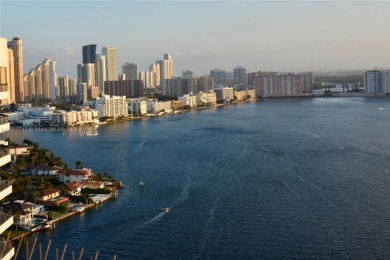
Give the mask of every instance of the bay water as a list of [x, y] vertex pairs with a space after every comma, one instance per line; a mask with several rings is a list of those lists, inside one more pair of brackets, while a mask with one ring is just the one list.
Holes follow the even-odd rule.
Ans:
[[[275, 99], [230, 105], [165, 117], [131, 121], [99, 126], [96, 136], [85, 134], [84, 130], [65, 132], [43, 132], [33, 131], [4, 133], [10, 140], [21, 142], [25, 137], [61, 156], [71, 168], [78, 161], [95, 172], [106, 172], [124, 183], [126, 187], [120, 191], [118, 199], [106, 202], [91, 210], [58, 223], [54, 230], [38, 233], [38, 241], [44, 250], [51, 239], [50, 259], [55, 259], [55, 247], [61, 252], [67, 243], [66, 259], [71, 259], [71, 251], [78, 253], [84, 246], [84, 256], [89, 260], [99, 249], [99, 259], [111, 259], [115, 255], [120, 259], [213, 259], [350, 258], [359, 259], [390, 258], [390, 99], [385, 97], [313, 98]], [[172, 211], [162, 215], [161, 207], [169, 207]], [[25, 250], [23, 245], [19, 259], [24, 259]], [[143, 190], [138, 186], [141, 181], [145, 184]], [[30, 238], [30, 246], [36, 234]], [[381, 105], [385, 110], [379, 111]]]

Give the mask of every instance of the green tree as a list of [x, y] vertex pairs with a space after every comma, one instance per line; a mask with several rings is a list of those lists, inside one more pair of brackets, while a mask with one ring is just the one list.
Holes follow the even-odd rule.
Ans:
[[69, 204], [65, 203], [62, 203], [61, 205], [60, 203], [59, 210], [61, 213], [65, 213], [69, 211], [70, 209]]
[[76, 161], [76, 169], [82, 169], [83, 168], [82, 163], [81, 161]]

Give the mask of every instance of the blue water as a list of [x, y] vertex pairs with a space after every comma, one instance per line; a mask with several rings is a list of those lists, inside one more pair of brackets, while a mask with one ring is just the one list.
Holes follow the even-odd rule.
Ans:
[[[106, 172], [127, 184], [117, 200], [107, 202], [97, 208], [57, 224], [56, 230], [38, 234], [38, 241], [44, 250], [51, 239], [51, 257], [55, 260], [55, 248], [59, 248], [60, 254], [67, 243], [66, 259], [71, 259], [71, 251], [79, 252], [84, 247], [84, 255], [87, 260], [99, 250], [99, 259], [111, 259], [115, 255], [120, 259], [205, 259], [334, 258], [383, 259], [390, 258], [390, 98], [318, 98], [314, 99], [278, 99], [233, 105], [160, 118], [118, 123], [99, 127], [97, 136], [81, 136], [77, 133], [40, 132], [8, 133], [12, 140], [30, 139], [58, 154], [72, 167], [77, 159], [96, 172]], [[165, 215], [160, 212], [162, 207], [171, 207], [171, 212]], [[146, 184], [143, 190], [138, 187], [141, 180]], [[385, 107], [383, 112], [377, 110], [379, 106]], [[30, 237], [30, 246], [34, 238]]]

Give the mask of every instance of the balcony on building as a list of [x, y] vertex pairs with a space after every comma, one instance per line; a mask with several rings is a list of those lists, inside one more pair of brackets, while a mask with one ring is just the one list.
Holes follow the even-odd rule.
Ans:
[[3, 260], [11, 260], [14, 255], [14, 250], [13, 246], [11, 242], [5, 242], [4, 239], [2, 240], [0, 240], [0, 259]]
[[10, 130], [10, 124], [8, 118], [8, 116], [0, 114], [0, 133], [2, 133]]
[[6, 197], [12, 193], [12, 184], [8, 181], [0, 181], [0, 200], [1, 200]]
[[7, 149], [0, 148], [0, 167], [1, 167], [11, 162], [11, 155], [8, 151]]
[[4, 233], [11, 225], [12, 227], [13, 221], [13, 215], [11, 214], [0, 211], [0, 234]]

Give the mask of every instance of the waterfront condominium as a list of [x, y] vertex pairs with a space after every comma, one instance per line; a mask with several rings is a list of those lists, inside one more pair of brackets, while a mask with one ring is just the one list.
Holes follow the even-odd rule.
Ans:
[[[8, 42], [8, 48], [12, 49], [14, 58], [14, 74], [15, 80], [14, 78], [15, 84], [15, 100], [11, 100], [11, 102], [16, 101], [20, 102], [25, 100], [24, 88], [23, 79], [24, 74], [23, 71], [23, 45], [21, 39], [18, 37], [14, 37], [13, 40]], [[14, 90], [11, 90], [11, 94], [13, 97], [12, 91]]]
[[106, 80], [110, 81], [113, 80], [118, 80], [119, 78], [118, 70], [117, 66], [118, 62], [117, 52], [117, 48], [113, 47], [103, 47], [102, 50], [102, 54], [105, 56], [106, 60]]
[[256, 90], [257, 97], [272, 97], [295, 96], [301, 96], [312, 92], [313, 84], [313, 73], [286, 73], [280, 74], [276, 72], [266, 72], [260, 73], [254, 77], [254, 81]]
[[366, 71], [364, 75], [364, 79], [365, 91], [368, 93], [390, 93], [390, 70], [382, 71], [376, 70], [372, 70], [370, 71]]

